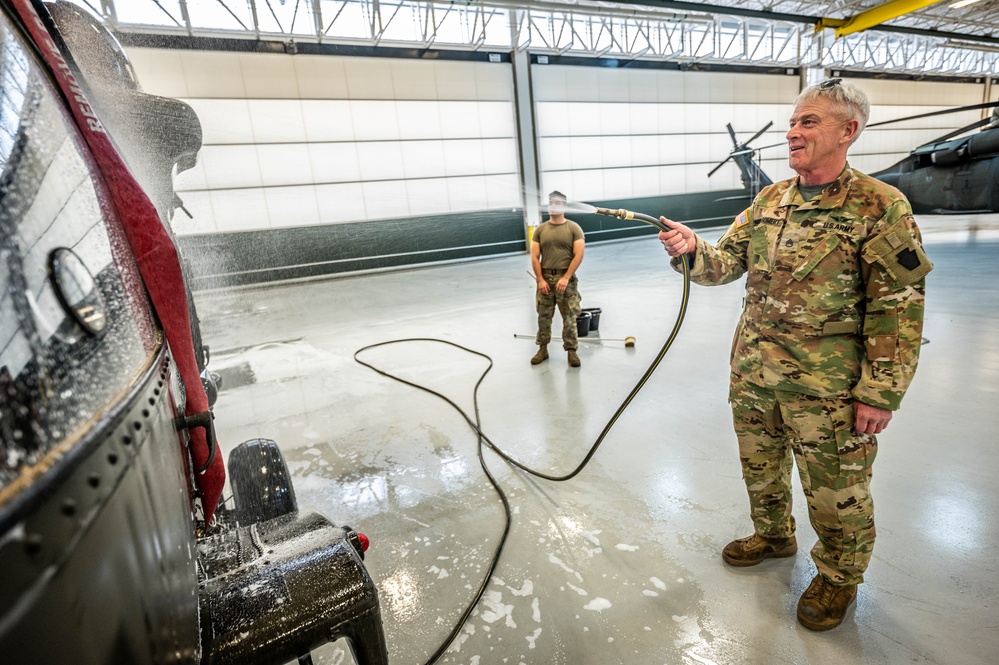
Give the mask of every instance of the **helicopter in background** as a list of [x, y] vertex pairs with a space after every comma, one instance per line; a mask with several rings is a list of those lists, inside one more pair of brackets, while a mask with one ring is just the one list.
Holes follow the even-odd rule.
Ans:
[[[958, 214], [999, 212], [999, 113], [994, 112], [991, 116], [952, 131], [911, 151], [909, 155], [892, 166], [869, 175], [897, 188], [904, 194], [917, 214]], [[751, 201], [760, 190], [773, 182], [754, 159], [757, 152], [783, 143], [753, 149], [750, 144], [772, 126], [771, 121], [748, 140], [740, 143], [731, 125], [726, 125], [734, 145], [733, 152], [709, 172], [709, 177], [731, 159], [741, 170], [741, 179]], [[999, 102], [990, 102], [890, 120], [872, 124], [868, 128], [944, 114], [978, 109], [999, 108]]]

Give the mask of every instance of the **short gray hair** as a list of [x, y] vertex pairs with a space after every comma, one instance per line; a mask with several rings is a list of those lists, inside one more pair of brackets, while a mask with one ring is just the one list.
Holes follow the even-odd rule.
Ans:
[[801, 92], [795, 101], [794, 106], [805, 101], [814, 101], [820, 98], [826, 98], [841, 109], [848, 119], [857, 119], [859, 126], [855, 140], [865, 128], [870, 116], [870, 103], [866, 93], [859, 87], [852, 83], [838, 78], [833, 78], [819, 84], [810, 86]]

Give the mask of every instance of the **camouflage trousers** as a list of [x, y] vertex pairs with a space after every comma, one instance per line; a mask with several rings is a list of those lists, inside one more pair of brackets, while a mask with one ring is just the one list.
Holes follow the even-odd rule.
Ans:
[[565, 271], [547, 270], [542, 270], [542, 275], [549, 286], [549, 292], [546, 296], [538, 290], [536, 294], [536, 306], [538, 314], [538, 329], [536, 340], [537, 345], [549, 344], [551, 340], [551, 330], [556, 304], [561, 315], [563, 322], [562, 337], [564, 350], [576, 349], [578, 344], [577, 331], [577, 318], [581, 312], [581, 298], [578, 291], [578, 281], [575, 275], [571, 277], [565, 292], [558, 294], [555, 287]]
[[777, 538], [788, 537], [794, 533], [795, 523], [792, 513], [791, 478], [792, 454], [796, 463], [808, 507], [810, 522], [819, 539], [810, 554], [820, 573], [834, 584], [859, 584], [872, 556], [875, 534], [872, 499], [869, 486], [877, 445], [876, 436], [854, 434], [853, 400], [824, 398], [767, 389], [734, 377], [731, 385], [730, 400], [739, 447], [743, 476], [749, 494], [751, 515], [756, 532], [761, 536]]

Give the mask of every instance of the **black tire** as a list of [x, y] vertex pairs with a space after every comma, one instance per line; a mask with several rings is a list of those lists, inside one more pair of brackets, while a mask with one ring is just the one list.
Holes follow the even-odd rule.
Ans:
[[240, 444], [228, 455], [229, 477], [235, 504], [235, 516], [240, 527], [268, 520], [297, 511], [298, 507], [290, 475], [282, 454], [274, 441], [266, 439], [254, 439]]

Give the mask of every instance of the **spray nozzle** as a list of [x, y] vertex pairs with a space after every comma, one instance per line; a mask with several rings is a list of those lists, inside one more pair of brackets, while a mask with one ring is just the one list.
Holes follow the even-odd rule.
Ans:
[[616, 210], [601, 208], [596, 208], [596, 213], [599, 214], [615, 217], [622, 219], [635, 219], [635, 213], [624, 209], [614, 209]]

